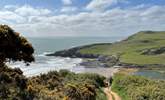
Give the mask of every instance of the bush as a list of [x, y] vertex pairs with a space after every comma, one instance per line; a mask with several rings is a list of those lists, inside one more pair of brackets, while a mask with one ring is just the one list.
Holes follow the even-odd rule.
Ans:
[[71, 72], [67, 70], [63, 69], [59, 71], [59, 74], [64, 77], [65, 77], [70, 74], [71, 74]]
[[5, 99], [9, 97], [10, 92], [8, 87], [3, 83], [1, 83], [0, 88], [0, 99]]
[[1, 85], [3, 83], [11, 83], [12, 82], [12, 78], [5, 72], [1, 72], [0, 75], [0, 81]]
[[22, 91], [27, 88], [27, 79], [25, 77], [21, 76], [17, 76], [15, 79], [17, 85], [20, 89]]
[[126, 99], [131, 100], [164, 100], [165, 98], [165, 91], [164, 89], [165, 85], [165, 81], [161, 80], [163, 81], [157, 80], [153, 80], [138, 76], [134, 76], [122, 74], [116, 74], [114, 77], [114, 82], [113, 80], [112, 88], [113, 90], [118, 92], [119, 94], [123, 99], [124, 100], [128, 100]]
[[28, 82], [33, 88], [33, 90], [37, 91], [35, 95], [37, 98], [38, 99], [51, 100], [60, 100], [64, 99], [69, 100], [95, 100], [96, 98], [96, 90], [102, 85], [103, 81], [105, 78], [96, 74], [76, 74], [72, 72], [65, 70], [58, 71], [60, 72], [54, 71], [49, 72], [46, 74], [41, 74], [41, 75], [30, 78]]
[[19, 35], [20, 34], [16, 32], [8, 26], [6, 25], [0, 25], [0, 49], [1, 47], [0, 52], [0, 63], [3, 67], [3, 64], [7, 61], [25, 61], [26, 63], [34, 61], [34, 55], [33, 57], [34, 50], [32, 46], [27, 40], [27, 39]]
[[65, 88], [65, 92], [64, 92], [67, 98], [68, 96], [69, 100], [95, 100], [96, 98], [96, 91], [95, 86], [88, 84], [81, 85], [74, 83], [70, 84], [71, 83], [66, 84]]

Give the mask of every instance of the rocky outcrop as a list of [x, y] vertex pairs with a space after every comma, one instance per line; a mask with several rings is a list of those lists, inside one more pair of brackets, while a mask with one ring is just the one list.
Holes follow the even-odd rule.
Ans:
[[125, 63], [121, 62], [117, 64], [119, 65], [117, 66], [122, 66], [124, 68], [164, 68], [165, 66], [165, 65], [161, 64], [145, 64], [141, 65], [137, 64]]
[[84, 54], [80, 53], [80, 49], [88, 48], [93, 46], [96, 45], [102, 45], [106, 44], [111, 45], [111, 43], [99, 43], [101, 44], [96, 44], [81, 46], [73, 48], [60, 51], [55, 52], [55, 53], [45, 55], [48, 56], [55, 56], [66, 57], [77, 58], [75, 57], [80, 58], [97, 58], [101, 55], [95, 54]]
[[97, 67], [109, 67], [106, 63], [102, 63], [96, 60], [85, 60], [87, 61], [83, 61], [83, 62], [79, 64], [82, 66], [93, 68], [92, 67], [94, 68]]
[[65, 57], [78, 58], [97, 58], [100, 56], [97, 54], [82, 54], [79, 52], [79, 48], [74, 48], [72, 49], [60, 51], [58, 51], [52, 54], [47, 54], [47, 56], [56, 56]]
[[[79, 58], [87, 58], [89, 59], [85, 59], [81, 64], [80, 62], [80, 65], [88, 67], [109, 67], [113, 66], [118, 63], [119, 60], [118, 57], [113, 56], [109, 56], [96, 54], [83, 54], [79, 52], [80, 50], [81, 49], [88, 48], [95, 45], [104, 45], [105, 43], [103, 44], [95, 44], [83, 46], [73, 48], [65, 50], [59, 51], [56, 52], [51, 54], [47, 54], [47, 56], [57, 56], [64, 57]], [[106, 45], [109, 44], [110, 46], [110, 43], [106, 43]]]
[[159, 48], [153, 48], [142, 50], [142, 53], [140, 54], [147, 55], [156, 55], [165, 53], [165, 47], [161, 47]]
[[86, 60], [81, 63], [80, 64], [80, 65], [88, 67], [111, 67], [117, 64], [118, 62], [118, 58], [113, 56], [108, 56], [100, 55], [98, 58], [94, 59], [90, 59]]

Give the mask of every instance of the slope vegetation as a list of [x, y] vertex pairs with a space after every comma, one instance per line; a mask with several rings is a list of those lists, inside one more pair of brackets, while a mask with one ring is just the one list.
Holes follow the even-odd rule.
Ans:
[[93, 45], [87, 48], [82, 48], [78, 51], [82, 54], [93, 54], [110, 55], [116, 55], [120, 57], [120, 62], [124, 63], [128, 63], [141, 65], [148, 64], [160, 64], [165, 65], [165, 60], [164, 62], [165, 56], [165, 32], [161, 31], [157, 32], [153, 31], [142, 31], [133, 35], [122, 41], [111, 44], [103, 45]]

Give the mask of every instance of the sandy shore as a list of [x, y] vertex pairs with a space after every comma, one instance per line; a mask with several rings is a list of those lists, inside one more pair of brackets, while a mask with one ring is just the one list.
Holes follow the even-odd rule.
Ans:
[[108, 78], [112, 76], [113, 76], [113, 74], [119, 71], [119, 68], [112, 68], [114, 67], [108, 68], [101, 67], [98, 67], [94, 68], [85, 68], [85, 71], [84, 69], [82, 73], [94, 73], [104, 76]]

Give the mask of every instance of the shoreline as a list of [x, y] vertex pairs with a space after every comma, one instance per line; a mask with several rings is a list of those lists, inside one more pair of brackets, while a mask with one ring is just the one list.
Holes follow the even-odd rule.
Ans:
[[99, 67], [101, 68], [96, 67], [94, 68], [85, 68], [86, 70], [82, 72], [79, 73], [89, 73], [98, 74], [107, 78], [110, 78], [111, 77], [121, 69], [117, 68], [112, 68], [114, 67], [108, 68], [103, 68]]
[[[44, 56], [51, 56], [62, 57], [77, 58], [85, 59], [87, 62], [84, 63], [88, 63], [92, 62], [88, 59], [94, 60], [97, 61], [95, 60], [100, 61], [96, 63], [104, 62], [104, 65], [106, 65], [102, 67], [106, 67], [119, 66], [121, 66], [125, 68], [133, 68], [148, 69], [156, 69], [156, 68], [160, 69], [165, 68], [165, 65], [163, 64], [141, 64], [129, 63], [121, 62], [120, 59], [120, 55], [107, 55], [99, 54], [85, 53], [81, 53], [80, 50], [82, 49], [89, 48], [96, 45], [112, 45], [112, 43], [101, 43], [97, 44], [92, 44], [80, 46], [74, 47], [75, 48], [66, 49], [54, 52], [54, 53], [47, 54]], [[108, 65], [105, 63], [109, 62], [111, 63], [108, 63]]]

